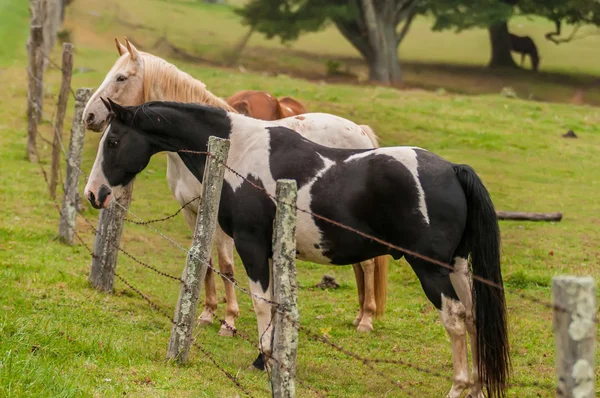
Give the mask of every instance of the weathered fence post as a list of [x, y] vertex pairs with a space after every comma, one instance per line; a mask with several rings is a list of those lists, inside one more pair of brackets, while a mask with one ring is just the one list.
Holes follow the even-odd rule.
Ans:
[[274, 327], [272, 376], [271, 377], [273, 398], [293, 398], [295, 394], [295, 387], [296, 359], [298, 343], [298, 329], [299, 315], [297, 307], [297, 290], [295, 260], [296, 254], [296, 212], [297, 186], [295, 180], [277, 180], [276, 195], [278, 204], [276, 214], [273, 241], [273, 254], [272, 271], [274, 287], [274, 301], [280, 304], [279, 310], [274, 311], [273, 317]]
[[50, 181], [50, 196], [54, 199], [56, 196], [56, 191], [58, 175], [58, 171], [60, 166], [60, 156], [62, 141], [64, 120], [70, 91], [70, 87], [73, 63], [73, 44], [69, 43], [63, 43], [62, 68], [62, 81], [57, 108], [54, 139], [53, 138], [52, 159]]
[[596, 335], [596, 290], [593, 278], [589, 277], [560, 276], [552, 278], [552, 286], [554, 310], [554, 329], [556, 345], [556, 358], [557, 382], [556, 397], [565, 398], [591, 398], [595, 396], [594, 352]]
[[76, 93], [75, 109], [69, 147], [64, 186], [64, 192], [60, 222], [59, 227], [59, 235], [61, 239], [68, 244], [72, 244], [76, 219], [78, 202], [78, 186], [85, 133], [85, 128], [82, 122], [82, 117], [84, 108], [92, 93], [92, 89], [88, 88], [79, 88]]
[[88, 280], [93, 287], [98, 290], [112, 293], [114, 289], [114, 270], [116, 269], [120, 242], [126, 215], [131, 202], [133, 190], [134, 179], [129, 184], [125, 186], [120, 197], [113, 199], [107, 208], [101, 210], [99, 217], [94, 244], [94, 255], [91, 262], [91, 268]]
[[38, 162], [36, 142], [38, 127], [40, 121], [43, 104], [43, 58], [42, 54], [43, 38], [43, 20], [39, 0], [30, 0], [30, 7], [31, 16], [30, 29], [30, 36], [28, 40], [28, 53], [29, 57], [28, 74], [28, 93], [27, 95], [28, 101], [27, 113], [28, 123], [27, 156], [30, 162]]
[[211, 258], [214, 236], [217, 224], [217, 218], [225, 168], [224, 165], [227, 159], [229, 148], [229, 141], [211, 136], [209, 140], [208, 149], [211, 155], [207, 157], [205, 170], [203, 177], [201, 206], [198, 213], [196, 227], [192, 244], [187, 256], [186, 265], [182, 275], [183, 282], [176, 307], [167, 355], [167, 359], [173, 359], [182, 364], [187, 362], [189, 350], [192, 340], [192, 335], [201, 287], [205, 277], [208, 264]]

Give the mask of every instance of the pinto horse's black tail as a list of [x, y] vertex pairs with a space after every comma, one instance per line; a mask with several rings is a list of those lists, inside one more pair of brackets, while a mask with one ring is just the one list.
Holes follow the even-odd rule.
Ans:
[[[505, 396], [510, 370], [509, 348], [504, 290], [477, 280], [473, 280], [474, 289], [472, 289], [473, 307], [477, 337], [477, 348], [479, 360], [478, 367], [481, 380], [486, 387], [489, 398], [500, 398]], [[465, 233], [463, 238], [470, 251], [473, 274], [498, 285], [502, 286], [502, 278], [500, 266], [500, 233], [496, 213], [488, 191], [472, 168], [466, 165], [454, 165], [454, 170], [466, 196], [467, 206], [467, 219]]]

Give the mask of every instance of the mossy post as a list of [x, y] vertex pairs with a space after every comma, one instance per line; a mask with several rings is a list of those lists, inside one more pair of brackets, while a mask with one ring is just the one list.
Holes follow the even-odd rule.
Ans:
[[201, 288], [204, 281], [208, 265], [211, 259], [213, 243], [217, 224], [217, 218], [226, 162], [230, 143], [226, 140], [211, 136], [209, 140], [208, 149], [211, 155], [207, 156], [202, 185], [202, 200], [200, 206], [192, 245], [188, 253], [182, 279], [183, 280], [174, 316], [167, 356], [169, 360], [173, 359], [182, 364], [187, 362], [190, 347], [192, 343], [192, 335]]
[[596, 290], [594, 280], [590, 277], [560, 276], [552, 278], [552, 289], [554, 309], [554, 320], [553, 324], [556, 344], [556, 360], [557, 382], [556, 397], [565, 398], [593, 398], [595, 394], [594, 356], [597, 324], [596, 313]]
[[82, 158], [82, 154], [85, 135], [85, 128], [82, 121], [83, 110], [93, 91], [91, 88], [79, 88], [76, 93], [75, 109], [73, 119], [70, 142], [68, 152], [64, 185], [64, 194], [62, 204], [59, 227], [59, 235], [61, 240], [66, 243], [72, 244], [73, 240], [78, 204], [78, 188]]
[[296, 180], [277, 180], [276, 192], [277, 206], [273, 239], [273, 275], [274, 301], [281, 305], [273, 313], [274, 332], [272, 357], [273, 355], [271, 380], [273, 398], [290, 398], [295, 397], [295, 386], [296, 360], [298, 344], [298, 329], [299, 315], [297, 307], [297, 288], [295, 263], [296, 253], [296, 212], [297, 190]]

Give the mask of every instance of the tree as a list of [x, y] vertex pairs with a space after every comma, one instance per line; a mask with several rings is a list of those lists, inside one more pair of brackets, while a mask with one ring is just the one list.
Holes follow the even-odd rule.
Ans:
[[512, 57], [509, 37], [508, 22], [513, 13], [513, 6], [515, 1], [481, 0], [437, 0], [430, 3], [429, 11], [436, 19], [432, 30], [454, 29], [458, 32], [475, 27], [487, 28], [489, 33], [491, 50], [489, 67], [518, 67]]
[[[539, 2], [532, 0], [522, 0], [518, 3], [520, 11], [525, 14], [541, 16], [553, 22], [555, 26], [555, 31], [546, 33], [545, 38], [557, 44], [569, 42], [581, 36], [577, 36], [579, 29], [586, 25], [593, 25], [600, 28], [600, 3], [596, 0], [547, 0], [543, 2]], [[562, 27], [565, 25], [571, 25], [572, 27], [570, 36], [562, 37]]]
[[369, 79], [386, 84], [399, 84], [403, 80], [398, 55], [398, 47], [408, 32], [415, 15], [423, 10], [421, 6], [426, 0], [251, 0], [246, 6], [238, 11], [242, 16], [244, 22], [270, 38], [278, 37], [284, 42], [295, 40], [301, 33], [318, 31], [331, 21], [340, 32], [361, 54], [369, 66]]

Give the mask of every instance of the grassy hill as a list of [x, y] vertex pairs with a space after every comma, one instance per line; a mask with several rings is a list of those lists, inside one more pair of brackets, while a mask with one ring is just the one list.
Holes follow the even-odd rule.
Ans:
[[[486, 183], [498, 210], [563, 211], [564, 219], [559, 223], [502, 222], [503, 268], [507, 289], [514, 381], [527, 384], [554, 382], [554, 343], [550, 310], [520, 298], [517, 292], [550, 301], [550, 278], [556, 274], [600, 275], [600, 217], [600, 171], [597, 166], [600, 150], [600, 112], [597, 108], [507, 99], [495, 94], [474, 96], [338, 84], [314, 83], [289, 77], [190, 64], [170, 59], [222, 97], [241, 89], [255, 88], [298, 97], [311, 109], [333, 113], [373, 127], [384, 145], [417, 145], [435, 152], [452, 161], [472, 165]], [[0, 81], [2, 104], [0, 108], [1, 205], [0, 210], [0, 396], [78, 396], [235, 397], [235, 387], [195, 348], [189, 365], [181, 368], [164, 361], [171, 325], [119, 281], [114, 296], [97, 293], [86, 285], [90, 257], [81, 245], [69, 247], [55, 241], [59, 221], [38, 166], [25, 161], [26, 107], [25, 41], [27, 33], [27, 9], [21, 0], [0, 0], [0, 33], [7, 38], [0, 46]], [[370, 335], [357, 334], [351, 324], [357, 308], [355, 282], [350, 268], [298, 263], [301, 323], [319, 333], [328, 333], [336, 343], [369, 357], [398, 359], [451, 377], [450, 344], [434, 309], [428, 302], [409, 266], [403, 261], [392, 263], [388, 310]], [[203, 57], [216, 57], [243, 33], [229, 7], [212, 8], [192, 1], [106, 1], [75, 0], [67, 19], [76, 47], [73, 87], [97, 87], [116, 58], [112, 37], [126, 34], [149, 49], [167, 26], [169, 41], [192, 52], [195, 46], [204, 46]], [[406, 396], [384, 379], [371, 374], [362, 364], [301, 335], [297, 376], [330, 397]], [[256, 352], [245, 340], [218, 338], [217, 325], [198, 331], [198, 341], [257, 396], [269, 396], [266, 375], [246, 370]], [[138, 178], [131, 210], [146, 219], [168, 215], [179, 209], [165, 182], [165, 157], [159, 154]], [[127, 225], [122, 243], [126, 250], [160, 269], [178, 275], [186, 258], [149, 228]], [[332, 30], [304, 38], [292, 50], [255, 38], [252, 46], [270, 47], [271, 58], [304, 68], [321, 63], [293, 57], [294, 51], [305, 51], [318, 44], [320, 55], [352, 56]], [[177, 284], [161, 278], [127, 258], [121, 256], [118, 271], [171, 313], [179, 293]], [[450, 388], [451, 381], [399, 366], [376, 365], [415, 396], [443, 396]], [[257, 334], [250, 298], [239, 292], [241, 312], [238, 328], [252, 337]], [[187, 247], [191, 236], [181, 216], [156, 227]], [[90, 170], [100, 135], [87, 133], [83, 170]], [[509, 397], [549, 396], [553, 393], [542, 387], [513, 387]], [[342, 288], [324, 291], [314, 287], [325, 272], [335, 275]], [[57, 94], [61, 74], [52, 68], [46, 73], [47, 91]], [[118, 11], [123, 20], [140, 25], [157, 26], [156, 30], [134, 31], [114, 18]], [[47, 168], [50, 148], [40, 139], [42, 165]], [[46, 95], [45, 112], [51, 117], [55, 107], [54, 97]], [[556, 55], [555, 70], [577, 61]], [[80, 220], [78, 227], [89, 244], [93, 241], [91, 232]], [[580, 138], [567, 140], [560, 135], [572, 129]], [[237, 278], [244, 282], [243, 266], [237, 261]], [[42, 125], [43, 137], [51, 137], [50, 125]], [[98, 211], [87, 209], [85, 215], [95, 221]], [[299, 396], [312, 396], [308, 390], [299, 387]], [[414, 28], [429, 37], [423, 24]], [[553, 65], [545, 56], [544, 65]]]

